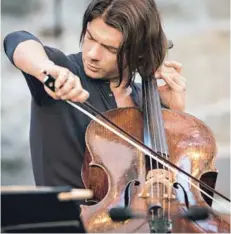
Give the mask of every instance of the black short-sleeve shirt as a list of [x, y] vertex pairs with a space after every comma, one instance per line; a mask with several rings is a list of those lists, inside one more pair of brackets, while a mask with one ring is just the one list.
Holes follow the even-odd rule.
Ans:
[[[86, 116], [77, 110], [62, 101], [57, 101], [48, 96], [44, 90], [43, 84], [35, 78], [23, 72], [24, 77], [25, 77], [32, 96], [31, 107], [30, 138], [30, 146], [33, 169], [36, 185], [41, 186], [56, 186], [69, 185], [79, 189], [84, 187], [81, 177], [81, 171], [85, 150], [85, 131], [88, 125], [91, 120]], [[89, 103], [102, 112], [117, 108], [115, 99], [111, 91], [109, 81], [92, 79], [86, 76], [83, 66], [81, 53], [73, 54], [67, 56], [59, 50], [49, 47], [43, 46], [48, 56], [55, 64], [68, 68], [71, 72], [80, 77], [81, 82], [84, 89], [88, 90], [90, 94]], [[35, 40], [41, 43], [38, 38], [25, 31], [19, 31], [8, 34], [4, 40], [4, 49], [9, 59], [13, 64], [13, 54], [18, 44], [27, 40]], [[132, 98], [137, 105], [141, 106], [141, 88], [137, 85], [133, 85]]]

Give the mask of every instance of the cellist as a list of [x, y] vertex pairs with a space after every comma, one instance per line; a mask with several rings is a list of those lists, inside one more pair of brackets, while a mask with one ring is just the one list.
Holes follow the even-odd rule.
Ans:
[[[156, 5], [153, 0], [93, 0], [89, 5], [84, 15], [82, 32], [81, 37], [82, 53], [67, 55], [57, 49], [46, 46], [35, 36], [25, 31], [19, 31], [8, 34], [4, 41], [4, 49], [9, 59], [22, 73], [26, 80], [32, 96], [31, 105], [30, 145], [34, 176], [37, 186], [54, 186], [69, 185], [75, 188], [84, 188], [81, 177], [81, 170], [85, 148], [84, 134], [90, 119], [64, 103], [63, 100], [69, 100], [82, 103], [86, 100], [102, 112], [119, 107], [141, 106], [141, 88], [134, 80], [135, 75], [138, 70], [143, 72], [140, 77], [145, 76], [145, 72], [152, 69], [155, 78], [164, 80], [167, 84], [159, 89], [162, 105], [168, 108], [183, 111], [185, 107], [185, 101], [186, 79], [181, 75], [182, 65], [174, 61], [165, 61], [161, 67], [155, 59], [164, 61], [166, 44], [166, 39], [162, 27], [159, 14]], [[55, 92], [51, 91], [43, 85], [44, 75], [42, 71], [46, 71], [55, 78]]]

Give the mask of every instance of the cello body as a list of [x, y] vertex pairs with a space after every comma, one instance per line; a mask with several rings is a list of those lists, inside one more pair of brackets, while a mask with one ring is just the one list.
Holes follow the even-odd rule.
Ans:
[[[182, 179], [176, 174], [171, 172], [171, 176], [165, 176], [164, 169], [155, 170], [149, 171], [145, 165], [147, 160], [144, 155], [128, 143], [100, 125], [93, 120], [89, 125], [86, 132], [86, 143], [87, 149], [84, 163], [82, 169], [82, 178], [86, 188], [94, 190], [96, 204], [90, 205], [82, 205], [81, 217], [85, 227], [88, 232], [111, 232], [122, 233], [129, 232], [150, 233], [150, 224], [147, 219], [131, 219], [121, 222], [113, 222], [109, 216], [108, 212], [111, 208], [118, 207], [128, 207], [137, 212], [147, 213], [150, 206], [156, 202], [156, 188], [161, 191], [161, 201], [167, 207], [170, 201], [170, 214], [171, 222], [169, 229], [165, 232], [186, 233], [202, 232], [209, 233], [230, 232], [229, 221], [225, 215], [219, 214], [214, 211], [208, 219], [198, 222], [192, 222], [182, 218], [187, 210], [184, 194], [182, 190], [173, 188], [174, 181], [181, 184], [187, 193], [189, 205], [211, 206], [211, 200], [207, 198], [200, 192]], [[169, 158], [170, 161], [195, 177], [203, 180], [212, 187], [215, 187], [217, 172], [214, 165], [214, 158], [216, 154], [216, 145], [214, 137], [210, 130], [203, 122], [188, 114], [169, 110], [162, 110], [162, 114], [164, 122], [164, 129], [168, 146]], [[108, 111], [105, 115], [113, 122], [139, 140], [143, 142], [143, 113], [137, 108], [119, 108], [119, 109]], [[162, 178], [157, 182], [156, 177]], [[154, 193], [154, 197], [149, 195]], [[162, 186], [166, 189], [161, 190]]]

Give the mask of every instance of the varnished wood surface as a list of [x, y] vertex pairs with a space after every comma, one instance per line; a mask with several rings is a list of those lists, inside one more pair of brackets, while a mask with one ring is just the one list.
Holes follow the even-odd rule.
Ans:
[[[139, 186], [135, 186], [132, 182], [131, 191], [131, 197], [129, 205], [134, 211], [141, 211], [146, 212], [148, 208], [148, 199], [139, 198], [139, 195], [145, 185], [146, 173], [144, 169], [145, 161], [143, 155], [132, 146], [92, 120], [87, 130], [86, 137], [86, 142], [89, 153], [83, 169], [83, 178], [86, 186], [95, 185], [89, 188], [95, 187], [98, 200], [104, 199], [97, 204], [92, 206], [82, 206], [82, 212], [81, 216], [88, 232], [149, 232], [149, 228], [148, 223], [144, 220], [129, 220], [117, 223], [113, 222], [108, 215], [108, 209], [118, 206], [124, 206], [124, 194], [126, 186], [132, 181], [139, 181]], [[162, 110], [169, 151], [169, 160], [195, 177], [200, 179], [206, 172], [210, 180], [210, 184], [215, 186], [216, 176], [217, 172], [215, 168], [214, 161], [216, 154], [216, 145], [214, 137], [208, 127], [201, 121], [192, 116], [185, 113]], [[183, 191], [173, 189], [176, 198], [171, 204], [171, 217], [173, 221], [173, 232], [189, 233], [196, 232], [202, 232], [211, 233], [216, 232], [229, 233], [230, 229], [230, 225], [226, 218], [219, 214], [210, 216], [208, 220], [202, 222], [194, 223], [174, 217], [179, 213], [183, 214], [185, 209]], [[142, 141], [143, 137], [142, 127], [143, 123], [142, 113], [137, 108], [122, 108], [116, 110], [107, 112], [106, 115], [115, 123], [138, 139]], [[179, 175], [172, 173], [173, 182], [177, 181], [183, 185], [189, 197], [189, 205], [196, 205], [208, 206], [204, 200], [200, 192], [182, 179]], [[94, 166], [95, 171], [92, 178], [90, 170], [86, 165], [90, 162], [90, 167]], [[101, 168], [99, 174], [97, 174], [97, 168]], [[98, 192], [102, 189], [103, 192]]]

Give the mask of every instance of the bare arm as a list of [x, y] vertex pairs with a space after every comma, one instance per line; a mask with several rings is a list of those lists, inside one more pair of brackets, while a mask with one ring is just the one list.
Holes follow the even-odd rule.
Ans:
[[[29, 80], [31, 84], [33, 76], [43, 83], [44, 75], [40, 70], [45, 70], [56, 79], [55, 83], [56, 91], [55, 93], [46, 87], [44, 87], [47, 94], [55, 99], [71, 100], [75, 102], [83, 102], [89, 97], [89, 93], [85, 90], [82, 87], [79, 77], [73, 74], [69, 69], [70, 61], [66, 55], [60, 51], [53, 48], [44, 47], [40, 41], [36, 37], [29, 33], [24, 31], [18, 31], [10, 34], [5, 38], [4, 43], [4, 48], [7, 55], [11, 62], [18, 68], [25, 73], [30, 75]], [[35, 88], [35, 93], [39, 93], [38, 88], [42, 93], [41, 86], [33, 83], [32, 86], [34, 90]]]
[[42, 82], [44, 77], [42, 76], [41, 75], [41, 70], [45, 68], [45, 70], [48, 66], [52, 66], [54, 64], [48, 57], [43, 47], [39, 42], [33, 40], [29, 40], [21, 43], [17, 46], [14, 52], [13, 57], [14, 64], [21, 70], [24, 72], [33, 76], [40, 80]]

